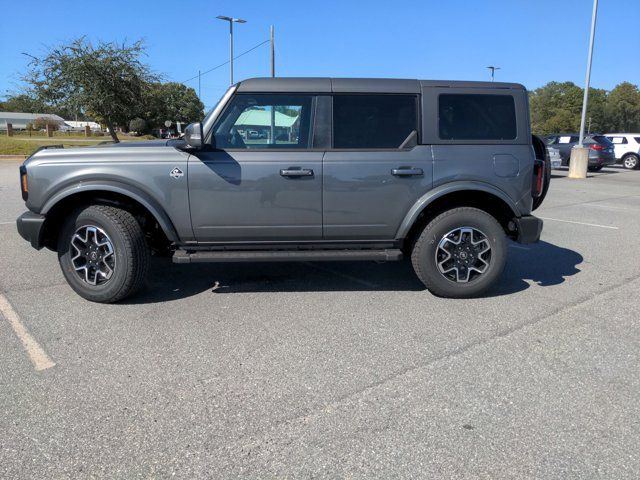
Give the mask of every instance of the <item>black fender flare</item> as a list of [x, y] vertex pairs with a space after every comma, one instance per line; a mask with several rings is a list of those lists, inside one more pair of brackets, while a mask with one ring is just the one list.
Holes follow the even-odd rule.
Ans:
[[140, 204], [148, 210], [158, 223], [170, 242], [178, 242], [179, 238], [176, 230], [170, 218], [158, 202], [148, 194], [138, 188], [125, 183], [114, 181], [84, 181], [75, 185], [67, 186], [50, 197], [43, 206], [40, 213], [45, 216], [51, 209], [61, 201], [68, 197], [79, 193], [92, 192], [110, 192], [119, 194], [132, 199]]
[[396, 241], [406, 237], [414, 223], [419, 216], [421, 212], [436, 200], [444, 196], [455, 192], [466, 191], [474, 191], [488, 193], [493, 195], [504, 202], [512, 210], [514, 218], [521, 216], [515, 203], [505, 192], [487, 183], [476, 181], [454, 181], [439, 186], [431, 190], [419, 198], [414, 204], [405, 216], [396, 234]]

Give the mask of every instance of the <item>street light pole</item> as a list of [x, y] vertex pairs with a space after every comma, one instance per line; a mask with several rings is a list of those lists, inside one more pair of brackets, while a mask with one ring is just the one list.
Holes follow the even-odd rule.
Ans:
[[491, 81], [494, 82], [494, 79], [495, 71], [501, 69], [500, 67], [494, 66], [489, 66], [485, 67], [488, 68], [491, 72]]
[[594, 0], [593, 6], [590, 36], [590, 40], [588, 53], [587, 68], [586, 72], [585, 85], [581, 118], [581, 122], [578, 147], [583, 147], [585, 124], [588, 101], [590, 79], [595, 32], [596, 24], [598, 0]]
[[246, 23], [246, 20], [225, 16], [219, 16], [215, 17], [218, 19], [230, 22], [229, 23], [230, 45], [230, 83], [232, 86], [234, 82], [233, 71], [233, 61], [234, 57], [233, 44], [233, 23]]

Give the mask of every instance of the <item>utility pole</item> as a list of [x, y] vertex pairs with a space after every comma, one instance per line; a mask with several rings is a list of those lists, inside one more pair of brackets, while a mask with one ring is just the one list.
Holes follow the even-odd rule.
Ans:
[[198, 70], [198, 97], [201, 101], [201, 72], [202, 71]]
[[486, 67], [487, 68], [491, 71], [491, 81], [494, 82], [495, 71], [501, 69], [501, 67], [499, 67], [491, 65]]
[[229, 23], [230, 43], [230, 83], [232, 86], [234, 82], [233, 69], [233, 61], [234, 57], [233, 42], [233, 23], [246, 23], [246, 20], [225, 16], [219, 16], [215, 17], [218, 19], [230, 22]]
[[271, 57], [270, 55], [271, 61], [271, 76], [275, 78], [275, 38], [274, 27], [275, 26], [271, 25], [270, 30], [270, 43]]
[[[271, 77], [275, 77], [275, 42], [274, 27], [275, 26], [271, 25], [270, 30], [270, 47], [271, 53], [270, 57], [271, 61]], [[271, 107], [270, 130], [270, 144], [275, 144], [275, 107], [273, 104]]]

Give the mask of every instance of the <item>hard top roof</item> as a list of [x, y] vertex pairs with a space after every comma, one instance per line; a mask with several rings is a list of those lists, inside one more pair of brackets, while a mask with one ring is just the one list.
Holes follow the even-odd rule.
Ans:
[[497, 89], [526, 90], [523, 85], [515, 83], [464, 81], [437, 80], [394, 79], [376, 78], [338, 78], [316, 77], [259, 77], [245, 80], [238, 83], [238, 92], [264, 92], [285, 93], [289, 92], [338, 93], [344, 92], [361, 93], [419, 93], [422, 87], [443, 87]]

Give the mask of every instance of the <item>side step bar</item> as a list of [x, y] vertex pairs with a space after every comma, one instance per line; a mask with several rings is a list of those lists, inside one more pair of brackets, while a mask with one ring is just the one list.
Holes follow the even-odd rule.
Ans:
[[401, 260], [403, 256], [401, 250], [397, 249], [367, 250], [288, 250], [256, 251], [189, 251], [181, 250], [175, 250], [172, 259], [174, 263], [200, 263], [215, 262], [219, 263], [230, 262], [260, 262], [321, 261], [396, 261]]

